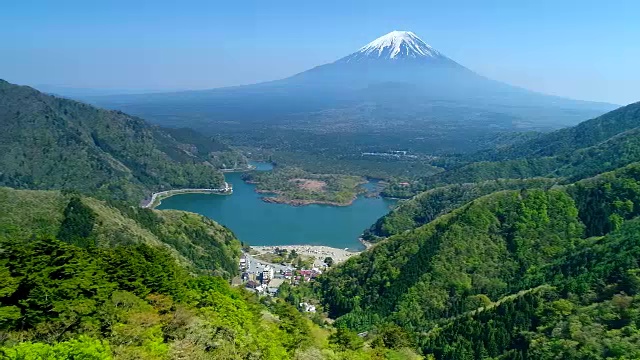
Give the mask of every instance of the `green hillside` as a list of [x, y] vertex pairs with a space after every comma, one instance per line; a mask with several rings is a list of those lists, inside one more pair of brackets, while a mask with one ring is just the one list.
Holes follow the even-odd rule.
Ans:
[[[549, 189], [507, 190], [480, 197], [416, 229], [416, 214], [401, 207], [395, 212], [406, 215], [404, 219], [387, 218], [406, 227], [408, 231], [399, 232], [321, 276], [313, 290], [338, 325], [361, 331], [383, 328], [392, 324], [399, 326], [423, 353], [439, 359], [547, 359], [620, 358], [610, 354], [629, 354], [633, 358], [640, 341], [636, 327], [640, 319], [640, 309], [634, 296], [638, 293], [640, 262], [639, 220], [634, 218], [640, 214], [640, 164], [636, 163], [571, 185]], [[462, 197], [451, 190], [456, 187], [423, 194], [412, 203], [426, 206], [421, 211], [442, 211], [431, 200], [443, 195], [446, 205]]]
[[388, 349], [383, 346], [365, 342], [354, 333], [344, 330], [337, 331], [315, 324], [291, 306], [282, 301], [262, 299], [242, 289], [230, 287], [226, 281], [218, 277], [191, 275], [175, 262], [166, 249], [144, 245], [118, 245], [107, 248], [82, 248], [49, 238], [41, 238], [26, 242], [0, 237], [0, 357], [4, 359], [76, 359], [91, 360], [124, 359], [258, 359], [272, 360], [293, 359], [420, 359], [411, 349]]
[[[232, 167], [245, 161], [242, 156], [235, 153], [222, 144], [211, 145], [213, 140], [201, 137], [194, 132], [167, 131], [147, 124], [141, 119], [116, 111], [103, 110], [78, 102], [46, 95], [28, 87], [14, 85], [0, 79], [0, 124], [3, 130], [0, 134], [0, 185], [17, 188], [40, 189], [73, 189], [105, 199], [120, 199], [138, 202], [154, 191], [173, 188], [218, 188], [224, 181], [222, 174], [213, 166]], [[221, 159], [222, 154], [227, 154], [228, 159]]]
[[529, 179], [515, 179], [493, 180], [477, 183], [456, 184], [439, 187], [421, 193], [403, 202], [392, 211], [378, 220], [370, 228], [366, 230], [364, 236], [366, 240], [374, 241], [410, 230], [430, 222], [440, 216], [476, 198], [501, 190], [514, 190], [528, 188], [548, 188], [558, 183], [558, 179], [550, 178], [533, 178]]
[[546, 282], [551, 285], [533, 288], [485, 305], [458, 317], [442, 321], [417, 336], [417, 341], [424, 352], [431, 354], [437, 359], [477, 359], [481, 358], [502, 359], [634, 359], [640, 357], [640, 333], [637, 326], [640, 321], [640, 263], [640, 221], [635, 219], [622, 225], [620, 229], [557, 260], [539, 271], [537, 277], [532, 275], [532, 283]]
[[593, 119], [585, 121], [575, 126], [555, 131], [517, 145], [510, 146], [503, 149], [486, 151], [484, 155], [486, 159], [489, 155], [494, 158], [512, 159], [520, 157], [543, 156], [555, 156], [572, 152], [576, 150], [593, 146], [624, 132], [638, 128], [640, 124], [640, 102], [619, 108]]
[[499, 179], [522, 179], [534, 177], [556, 177], [568, 183], [621, 167], [640, 160], [640, 103], [634, 103], [573, 127], [556, 131], [508, 148], [490, 150], [454, 160], [454, 165], [449, 164], [447, 171], [423, 177], [406, 186], [393, 184], [384, 190], [383, 195], [408, 198], [421, 192], [443, 185], [468, 183]]
[[27, 241], [32, 238], [53, 237], [84, 248], [96, 247], [107, 248], [119, 245], [145, 244], [154, 247], [163, 247], [183, 266], [197, 272], [221, 276], [229, 279], [237, 273], [237, 266], [240, 253], [240, 243], [229, 230], [200, 215], [178, 211], [159, 211], [138, 208], [121, 202], [109, 202], [58, 191], [15, 190], [8, 188], [0, 188], [0, 206], [3, 210], [0, 214], [0, 236], [18, 241]]

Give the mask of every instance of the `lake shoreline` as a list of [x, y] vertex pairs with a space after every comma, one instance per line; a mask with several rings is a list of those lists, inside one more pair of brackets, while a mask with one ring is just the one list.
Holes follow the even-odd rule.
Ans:
[[[350, 251], [365, 251], [365, 245], [358, 240], [364, 230], [379, 218], [388, 212], [393, 203], [381, 197], [368, 197], [361, 190], [350, 205], [327, 204], [318, 206], [291, 206], [277, 206], [263, 201], [261, 197], [279, 197], [279, 194], [256, 191], [256, 185], [245, 181], [242, 172], [225, 172], [225, 180], [233, 186], [233, 196], [204, 196], [207, 194], [191, 194], [187, 196], [173, 196], [156, 205], [156, 209], [175, 209], [202, 214], [231, 229], [239, 239], [250, 245], [261, 246], [271, 246], [276, 244], [280, 247], [292, 245], [305, 247], [322, 245], [343, 251], [347, 246]], [[257, 171], [268, 171], [269, 164], [257, 164]], [[364, 184], [362, 190], [375, 190], [374, 184]]]
[[221, 172], [224, 173], [244, 172], [249, 171], [256, 170], [257, 167], [254, 165], [249, 164], [247, 167], [239, 168], [224, 169], [220, 169]]
[[189, 194], [201, 194], [224, 195], [230, 195], [233, 193], [233, 189], [229, 183], [225, 182], [225, 188], [198, 188], [176, 189], [168, 190], [160, 192], [153, 193], [150, 199], [145, 202], [146, 199], [141, 202], [141, 207], [144, 208], [153, 209], [160, 205], [162, 200], [169, 198], [176, 195]]

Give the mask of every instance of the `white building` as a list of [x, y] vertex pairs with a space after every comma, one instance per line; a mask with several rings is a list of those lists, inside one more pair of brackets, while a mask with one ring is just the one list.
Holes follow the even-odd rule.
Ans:
[[263, 269], [262, 274], [262, 282], [264, 283], [268, 282], [272, 279], [274, 278], [274, 269], [270, 266], [268, 265]]
[[305, 302], [299, 304], [299, 308], [304, 312], [316, 313], [316, 306]]

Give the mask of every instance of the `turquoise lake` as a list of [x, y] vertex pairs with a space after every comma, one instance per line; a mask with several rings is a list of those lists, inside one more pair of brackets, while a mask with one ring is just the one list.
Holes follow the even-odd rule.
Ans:
[[[245, 183], [241, 178], [242, 173], [226, 173], [225, 178], [233, 187], [233, 195], [197, 194], [183, 194], [164, 199], [158, 209], [173, 209], [189, 211], [204, 215], [231, 229], [241, 241], [254, 246], [267, 245], [295, 245], [299, 244], [322, 245], [340, 248], [363, 249], [362, 245], [358, 240], [359, 235], [380, 217], [387, 213], [395, 202], [389, 199], [360, 197], [349, 206], [341, 207], [314, 204], [298, 207], [282, 204], [265, 203], [261, 199], [262, 195], [255, 192], [255, 185]], [[271, 169], [271, 164], [254, 163], [258, 170], [267, 171]], [[376, 185], [369, 182], [365, 187], [370, 188]]]

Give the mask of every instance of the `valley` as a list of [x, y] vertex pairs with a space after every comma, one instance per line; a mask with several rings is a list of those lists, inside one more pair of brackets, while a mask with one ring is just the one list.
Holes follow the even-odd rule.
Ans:
[[[43, 4], [27, 9], [17, 1], [0, 18], [9, 30], [0, 64], [12, 81], [0, 80], [0, 360], [640, 360], [640, 102], [623, 105], [578, 99], [624, 100], [639, 96], [626, 60], [635, 58], [629, 43], [640, 33], [637, 21], [625, 28], [624, 15], [639, 12], [616, 4], [613, 23], [602, 5], [598, 9], [554, 3], [552, 8], [503, 6], [488, 10], [486, 4], [458, 6], [384, 3], [249, 3], [152, 4]], [[412, 24], [429, 36], [436, 49], [411, 31], [393, 30], [372, 40], [366, 35], [392, 23]], [[65, 77], [72, 84], [25, 86], [15, 84]], [[544, 93], [513, 85], [528, 84]]]
[[[367, 197], [354, 193], [347, 198], [351, 201], [351, 196], [357, 197], [347, 206], [336, 206], [329, 204], [306, 204], [302, 206], [292, 206], [288, 204], [271, 203], [263, 201], [263, 197], [271, 195], [258, 192], [255, 184], [247, 183], [244, 173], [225, 173], [226, 180], [233, 188], [233, 194], [225, 196], [204, 194], [183, 194], [164, 199], [157, 209], [177, 209], [202, 214], [228, 227], [245, 243], [252, 246], [307, 245], [322, 245], [342, 249], [360, 250], [364, 247], [358, 240], [363, 230], [379, 217], [387, 213], [394, 204], [394, 200], [377, 197]], [[266, 173], [272, 171], [268, 163], [253, 163], [260, 171]], [[360, 186], [361, 180], [356, 180], [351, 187]]]

